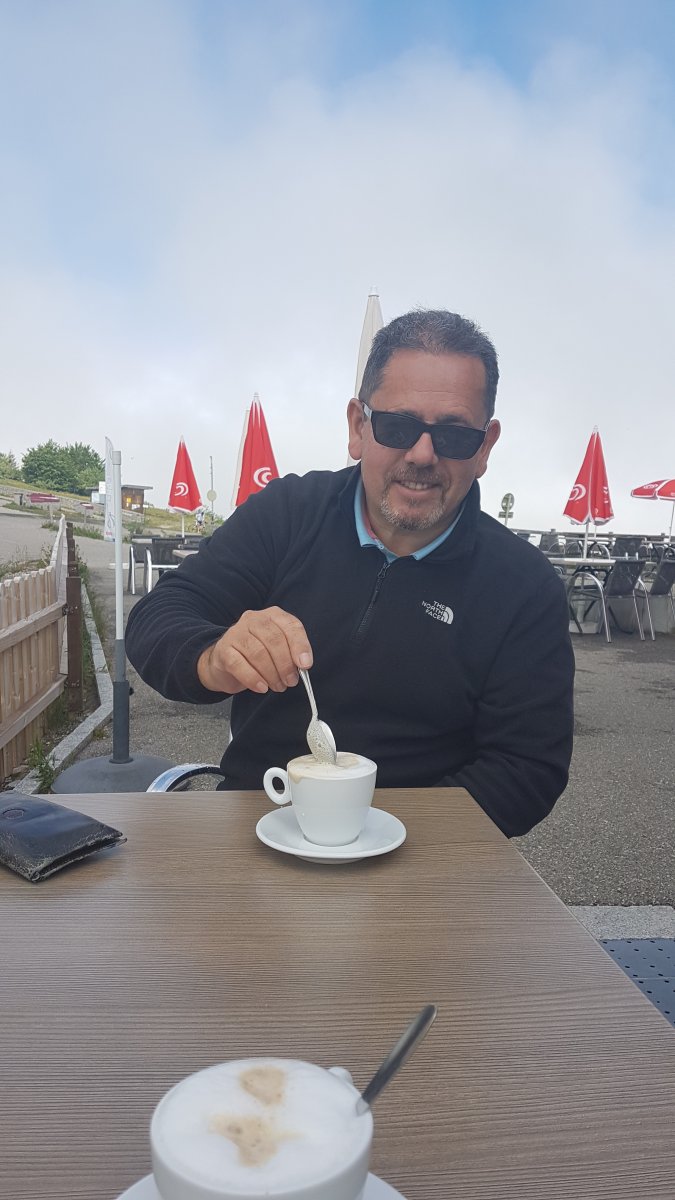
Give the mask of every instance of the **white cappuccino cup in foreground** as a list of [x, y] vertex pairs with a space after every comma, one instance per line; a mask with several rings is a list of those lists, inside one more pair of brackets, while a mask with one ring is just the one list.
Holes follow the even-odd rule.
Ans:
[[358, 1112], [358, 1093], [348, 1072], [336, 1067], [328, 1070], [297, 1060], [253, 1058], [222, 1063], [187, 1077], [164, 1096], [153, 1113], [150, 1133], [154, 1179], [162, 1200], [342, 1200], [361, 1200], [367, 1177], [373, 1126], [371, 1111]]
[[[336, 764], [318, 762], [310, 753], [289, 761], [287, 769], [272, 767], [265, 772], [263, 783], [266, 793], [275, 804], [283, 805], [291, 801], [300, 829], [307, 840], [318, 845], [333, 846], [345, 845], [355, 840], [363, 829], [373, 799], [377, 767], [373, 761], [358, 754], [339, 751]], [[275, 781], [281, 784], [283, 790], [276, 790]]]

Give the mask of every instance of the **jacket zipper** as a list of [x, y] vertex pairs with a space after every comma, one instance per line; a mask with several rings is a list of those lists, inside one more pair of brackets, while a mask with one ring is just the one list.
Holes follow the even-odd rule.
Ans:
[[389, 562], [385, 562], [380, 570], [376, 579], [374, 589], [366, 610], [357, 629], [355, 636], [355, 641], [358, 642], [362, 640], [370, 623], [374, 606], [379, 596], [384, 578], [391, 564]]

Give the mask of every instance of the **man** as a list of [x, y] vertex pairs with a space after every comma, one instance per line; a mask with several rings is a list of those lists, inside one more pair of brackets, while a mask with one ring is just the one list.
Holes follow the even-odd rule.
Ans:
[[307, 700], [298, 682], [298, 667], [310, 668], [321, 715], [332, 728], [339, 749], [366, 754], [378, 763], [378, 786], [464, 786], [507, 836], [524, 833], [547, 814], [566, 785], [571, 750], [573, 661], [564, 588], [543, 555], [480, 511], [479, 484], [501, 429], [493, 416], [499, 366], [493, 345], [472, 322], [441, 310], [400, 316], [376, 335], [359, 396], [348, 403], [349, 451], [361, 467], [277, 479], [248, 501], [175, 572], [167, 573], [131, 612], [127, 632], [127, 653], [145, 681], [171, 699], [209, 704], [232, 694], [232, 741], [222, 760], [226, 788], [258, 789], [266, 767], [306, 752]]

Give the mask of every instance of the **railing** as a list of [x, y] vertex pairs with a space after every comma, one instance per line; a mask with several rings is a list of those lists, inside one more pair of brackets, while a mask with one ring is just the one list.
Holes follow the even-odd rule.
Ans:
[[13, 576], [0, 582], [0, 780], [6, 779], [26, 758], [31, 745], [43, 734], [45, 709], [63, 692], [66, 682], [65, 634], [66, 620], [66, 588], [68, 569], [68, 546], [65, 518], [61, 517], [48, 567]]

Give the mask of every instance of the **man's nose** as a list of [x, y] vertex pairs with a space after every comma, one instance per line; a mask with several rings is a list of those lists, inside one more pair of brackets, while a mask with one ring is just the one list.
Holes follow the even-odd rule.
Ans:
[[438, 462], [438, 457], [434, 449], [430, 433], [425, 432], [420, 437], [416, 443], [406, 452], [405, 461], [418, 466], [428, 465]]

